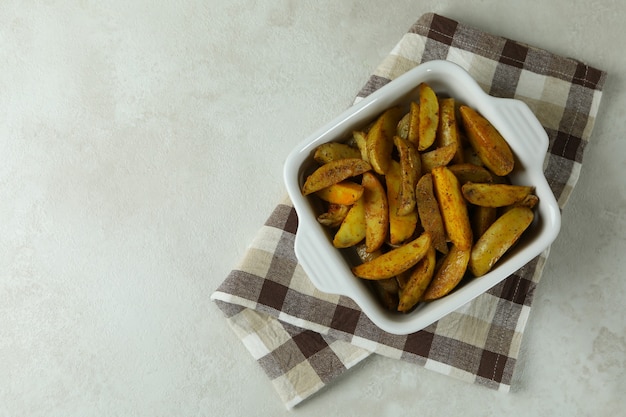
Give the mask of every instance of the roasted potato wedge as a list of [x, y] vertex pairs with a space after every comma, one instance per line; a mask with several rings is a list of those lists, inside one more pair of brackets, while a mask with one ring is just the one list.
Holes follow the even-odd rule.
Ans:
[[414, 268], [407, 281], [399, 292], [399, 298], [397, 310], [401, 312], [408, 312], [419, 302], [431, 281], [434, 273], [436, 262], [436, 252], [432, 244], [428, 250], [426, 256], [423, 257]]
[[391, 250], [372, 260], [359, 265], [352, 268], [352, 272], [358, 277], [366, 279], [377, 280], [389, 278], [393, 277], [407, 270], [417, 264], [426, 254], [431, 244], [430, 234], [425, 232], [414, 240], [399, 247]]
[[445, 166], [439, 166], [432, 170], [433, 183], [436, 197], [439, 204], [444, 225], [447, 235], [451, 242], [460, 250], [465, 251], [471, 249], [473, 241], [473, 236], [468, 214], [466, 202], [462, 194], [460, 185], [455, 175]]
[[365, 208], [364, 201], [362, 197], [352, 205], [341, 224], [333, 239], [333, 245], [337, 248], [346, 248], [357, 245], [365, 239], [366, 233]]
[[302, 189], [303, 195], [308, 195], [352, 177], [359, 175], [371, 170], [371, 165], [367, 162], [359, 158], [348, 158], [329, 162], [319, 167], [310, 175], [306, 179]]
[[367, 147], [367, 136], [364, 132], [360, 131], [354, 131], [353, 133], [352, 140], [358, 149], [362, 160], [369, 162], [368, 152]]
[[475, 110], [470, 107], [462, 105], [459, 109], [468, 138], [469, 142], [485, 165], [494, 173], [499, 176], [506, 176], [514, 169], [514, 156], [507, 142], [492, 124]]
[[361, 156], [359, 150], [344, 143], [336, 142], [328, 142], [317, 147], [313, 156], [314, 160], [320, 164], [324, 164], [335, 160], [351, 158], [360, 158]]
[[463, 163], [464, 162], [461, 139], [456, 114], [456, 103], [454, 98], [453, 97], [439, 99], [439, 112], [440, 118], [436, 141], [438, 147], [442, 147], [454, 144], [455, 145], [455, 153], [451, 162], [457, 164]]
[[316, 192], [316, 195], [323, 200], [333, 204], [352, 205], [362, 196], [364, 189], [362, 185], [352, 181], [346, 180], [331, 185]]
[[444, 254], [448, 253], [447, 237], [444, 226], [443, 221], [438, 203], [434, 194], [432, 179], [432, 174], [425, 174], [420, 179], [416, 187], [416, 197], [418, 212], [423, 229], [431, 234], [432, 244], [436, 250]]
[[339, 227], [345, 218], [350, 209], [350, 206], [338, 204], [334, 204], [330, 203], [328, 207], [327, 211], [321, 214], [317, 218], [318, 222], [323, 225], [327, 227]]
[[387, 171], [392, 158], [393, 144], [393, 138], [396, 133], [397, 124], [402, 116], [402, 111], [400, 107], [392, 107], [384, 112], [375, 122], [367, 134], [367, 148], [368, 158], [375, 172], [383, 176]]
[[362, 180], [362, 184], [364, 188], [363, 198], [364, 202], [366, 230], [365, 240], [367, 252], [372, 252], [380, 249], [387, 239], [389, 223], [389, 216], [388, 201], [385, 189], [374, 173], [370, 172], [364, 172]]
[[528, 186], [505, 184], [497, 184], [473, 183], [469, 182], [462, 186], [462, 191], [463, 195], [468, 202], [475, 205], [489, 207], [502, 207], [512, 205], [522, 201], [533, 192], [534, 187]]
[[472, 212], [470, 216], [472, 221], [471, 223], [474, 237], [478, 238], [483, 235], [486, 230], [490, 227], [497, 217], [498, 211], [496, 207], [474, 206]]
[[385, 177], [389, 210], [389, 240], [392, 245], [396, 245], [400, 244], [413, 236], [418, 222], [417, 212], [415, 209], [407, 214], [401, 215], [398, 209], [400, 205], [400, 190], [402, 186], [401, 170], [398, 162], [392, 161], [390, 168]]
[[419, 129], [418, 150], [423, 151], [431, 147], [436, 138], [439, 121], [439, 102], [436, 94], [432, 88], [426, 83], [422, 83], [418, 86], [419, 96]]
[[493, 183], [493, 176], [487, 169], [482, 166], [477, 165], [470, 163], [462, 163], [458, 164], [454, 164], [447, 166], [457, 177], [461, 185], [462, 185], [468, 182], [479, 183]]
[[410, 108], [408, 122], [407, 140], [413, 144], [417, 149], [419, 146], [419, 141], [420, 117], [419, 104], [415, 102], [410, 102]]
[[471, 255], [469, 261], [469, 268], [474, 276], [479, 277], [489, 272], [496, 263], [518, 240], [522, 234], [532, 222], [534, 217], [534, 213], [530, 208], [522, 206], [517, 206], [512, 208], [499, 217], [477, 241], [471, 251]]
[[401, 187], [399, 193], [398, 215], [404, 215], [415, 211], [415, 188], [418, 180], [421, 174], [421, 163], [420, 156], [412, 143], [397, 136], [394, 136], [394, 143], [398, 151], [400, 160], [399, 164], [401, 173]]
[[424, 294], [422, 298], [425, 301], [431, 301], [442, 297], [450, 293], [459, 283], [463, 278], [467, 270], [470, 254], [470, 250], [463, 250], [453, 244], [448, 253], [443, 259], [441, 263]]
[[438, 166], [445, 166], [449, 164], [455, 156], [457, 144], [453, 144], [445, 145], [445, 146], [436, 148], [430, 151], [422, 153], [421, 155], [422, 173], [428, 173], [432, 171], [432, 169]]

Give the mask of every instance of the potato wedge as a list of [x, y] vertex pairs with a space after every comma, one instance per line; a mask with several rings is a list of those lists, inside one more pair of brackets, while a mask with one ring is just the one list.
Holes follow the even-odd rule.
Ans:
[[334, 204], [330, 203], [328, 207], [327, 211], [321, 214], [317, 218], [318, 222], [323, 225], [327, 227], [339, 227], [345, 218], [350, 209], [350, 206], [338, 204]]
[[396, 106], [389, 109], [382, 113], [375, 122], [367, 134], [367, 143], [368, 159], [376, 173], [383, 175], [388, 169], [392, 157], [393, 143], [393, 136], [395, 135], [398, 122], [402, 116], [402, 112], [401, 108]]
[[402, 184], [400, 164], [393, 160], [385, 178], [389, 208], [389, 240], [392, 245], [397, 245], [407, 240], [414, 234], [418, 221], [417, 211], [414, 209], [409, 213], [401, 216], [398, 209], [400, 204], [399, 199], [400, 191]]
[[364, 188], [363, 198], [364, 202], [366, 230], [365, 240], [366, 246], [366, 250], [371, 253], [381, 248], [387, 238], [389, 227], [389, 213], [387, 196], [383, 186], [376, 176], [371, 172], [364, 172], [362, 180], [362, 184]]
[[439, 114], [440, 118], [436, 141], [437, 143], [437, 147], [442, 147], [453, 144], [456, 145], [454, 157], [451, 162], [456, 164], [463, 163], [464, 161], [458, 124], [456, 116], [456, 103], [454, 98], [439, 98]]
[[463, 250], [454, 245], [450, 249], [449, 253], [444, 257], [439, 267], [436, 271], [431, 281], [422, 298], [425, 301], [431, 301], [442, 297], [450, 293], [459, 283], [463, 278], [467, 270], [470, 254], [470, 250]]
[[468, 182], [462, 186], [462, 191], [463, 195], [468, 202], [475, 205], [489, 207], [502, 207], [515, 204], [521, 201], [533, 192], [534, 187], [528, 186], [505, 184], [496, 184], [476, 183]]
[[463, 251], [468, 250], [472, 247], [473, 237], [466, 202], [462, 194], [460, 185], [455, 175], [445, 166], [440, 166], [432, 169], [432, 175], [435, 194], [439, 203], [444, 226], [449, 239], [458, 249]]
[[433, 277], [436, 263], [436, 252], [432, 244], [428, 250], [426, 256], [423, 257], [414, 268], [403, 288], [399, 292], [399, 298], [397, 310], [401, 312], [407, 312], [413, 308], [423, 295], [431, 281]]
[[439, 121], [439, 104], [437, 96], [433, 89], [427, 83], [422, 83], [418, 86], [419, 94], [419, 129], [418, 150], [423, 151], [429, 148], [435, 141], [437, 133]]
[[487, 169], [482, 166], [477, 165], [470, 163], [462, 163], [458, 164], [454, 164], [447, 166], [457, 177], [461, 185], [462, 185], [468, 182], [481, 183], [493, 183], [493, 176]]
[[362, 196], [364, 189], [362, 185], [349, 180], [345, 180], [331, 185], [316, 192], [316, 195], [321, 199], [330, 203], [346, 205], [352, 205]]
[[359, 158], [348, 158], [329, 162], [319, 167], [310, 175], [306, 179], [302, 189], [303, 195], [308, 195], [318, 191], [329, 186], [371, 170], [371, 165], [367, 162]]
[[449, 144], [421, 154], [422, 173], [428, 173], [432, 171], [432, 169], [438, 166], [443, 166], [447, 165], [451, 162], [454, 157], [456, 153], [456, 148], [457, 144]]
[[365, 239], [366, 233], [365, 210], [364, 199], [362, 198], [355, 202], [349, 210], [341, 224], [333, 239], [333, 245], [337, 248], [347, 248], [358, 244]]
[[471, 251], [469, 263], [469, 268], [474, 276], [479, 277], [484, 275], [489, 272], [498, 261], [518, 240], [522, 234], [529, 226], [533, 222], [534, 214], [530, 208], [522, 206], [517, 206], [512, 208], [499, 217], [477, 241]]
[[367, 147], [367, 136], [364, 132], [360, 131], [354, 131], [352, 139], [356, 146], [359, 150], [361, 158], [366, 161], [369, 162]]
[[408, 125], [407, 137], [406, 139], [410, 142], [417, 148], [419, 145], [419, 119], [420, 115], [419, 108], [419, 104], [416, 102], [411, 102], [410, 107]]
[[499, 176], [504, 176], [509, 174], [514, 167], [514, 158], [511, 150], [507, 142], [492, 124], [484, 117], [471, 107], [461, 105], [459, 109], [468, 138], [469, 142], [485, 165], [494, 173]]
[[377, 280], [389, 278], [393, 277], [407, 270], [417, 264], [426, 254], [431, 244], [430, 234], [425, 232], [414, 240], [399, 247], [391, 250], [372, 260], [359, 265], [352, 268], [352, 272], [358, 277], [366, 279]]
[[399, 193], [399, 198], [398, 215], [404, 215], [415, 211], [415, 188], [418, 180], [421, 175], [421, 162], [419, 154], [412, 143], [397, 136], [394, 136], [394, 143], [398, 151], [400, 160], [401, 180], [401, 187]]
[[435, 249], [441, 253], [448, 254], [447, 238], [440, 210], [439, 205], [434, 194], [432, 179], [432, 174], [425, 174], [420, 179], [416, 187], [416, 197], [418, 212], [423, 229], [431, 234], [432, 242]]
[[407, 141], [409, 128], [410, 113], [411, 112], [407, 113], [402, 117], [398, 123], [396, 130], [397, 135], [406, 140]]
[[497, 218], [497, 208], [493, 207], [475, 206], [472, 211], [470, 215], [472, 222], [472, 226], [473, 234], [477, 239], [484, 234], [484, 233], [491, 225]]
[[320, 164], [324, 164], [336, 160], [350, 158], [360, 158], [361, 156], [359, 150], [344, 143], [336, 142], [328, 142], [317, 147], [313, 156], [314, 160]]

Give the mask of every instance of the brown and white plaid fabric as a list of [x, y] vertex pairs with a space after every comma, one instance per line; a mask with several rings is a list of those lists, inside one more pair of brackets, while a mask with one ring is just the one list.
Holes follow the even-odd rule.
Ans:
[[[508, 391], [536, 286], [541, 276], [549, 249], [489, 291], [423, 330], [406, 336], [388, 334], [375, 326], [349, 298], [320, 292], [315, 288], [301, 268], [293, 252], [293, 245], [298, 223], [297, 216], [288, 199], [279, 204], [258, 233], [242, 261], [212, 295], [233, 329], [272, 382], [286, 406], [291, 408], [373, 353], [410, 362], [456, 378], [503, 391]], [[467, 70], [490, 95], [517, 98], [527, 103], [547, 131], [551, 143], [543, 169], [562, 209], [578, 179], [585, 147], [589, 141], [601, 98], [606, 73], [576, 60], [558, 56], [544, 50], [480, 31], [439, 15], [426, 13], [415, 23], [381, 64], [357, 96], [359, 100], [420, 63], [435, 59], [444, 59], [457, 63]]]

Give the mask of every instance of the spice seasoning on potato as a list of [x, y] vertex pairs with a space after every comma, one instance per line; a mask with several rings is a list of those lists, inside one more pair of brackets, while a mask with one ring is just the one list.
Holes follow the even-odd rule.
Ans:
[[312, 174], [307, 177], [302, 189], [303, 195], [308, 195], [334, 184], [355, 176], [362, 174], [367, 171], [371, 170], [371, 165], [365, 161], [359, 158], [348, 158], [339, 160], [332, 161], [325, 164], [316, 169]]

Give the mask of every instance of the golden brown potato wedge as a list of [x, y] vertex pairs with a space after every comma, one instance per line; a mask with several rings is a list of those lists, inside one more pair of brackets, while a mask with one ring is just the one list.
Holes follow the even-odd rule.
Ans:
[[412, 143], [395, 135], [394, 142], [399, 154], [401, 175], [401, 186], [399, 194], [399, 198], [398, 215], [404, 215], [415, 211], [415, 188], [418, 180], [421, 175], [421, 163], [420, 156]]
[[461, 163], [459, 164], [453, 164], [448, 166], [451, 171], [456, 175], [461, 185], [462, 185], [468, 182], [481, 183], [493, 183], [493, 176], [487, 169], [482, 166], [477, 165], [470, 163]]
[[396, 129], [397, 135], [406, 140], [408, 137], [410, 114], [411, 113], [406, 113], [399, 121]]
[[392, 157], [393, 145], [393, 136], [395, 135], [398, 122], [402, 116], [402, 112], [401, 108], [396, 106], [389, 109], [382, 113], [375, 122], [367, 134], [367, 144], [368, 158], [375, 172], [382, 175], [386, 173]]
[[471, 248], [473, 241], [472, 229], [470, 224], [466, 202], [461, 192], [461, 188], [457, 178], [446, 166], [439, 166], [432, 170], [433, 183], [436, 197], [439, 204], [444, 225], [447, 235], [451, 242], [460, 250], [465, 251]]
[[437, 133], [439, 121], [439, 104], [437, 96], [433, 89], [427, 83], [422, 83], [418, 86], [419, 94], [419, 129], [418, 150], [423, 151], [429, 148], [435, 141]]
[[352, 181], [346, 180], [331, 185], [316, 192], [316, 195], [321, 199], [330, 203], [346, 205], [352, 205], [362, 196], [364, 189], [362, 185]]
[[444, 257], [439, 267], [436, 271], [431, 281], [422, 298], [425, 301], [431, 301], [442, 297], [450, 293], [459, 283], [465, 275], [470, 257], [470, 250], [462, 250], [454, 245], [450, 249], [449, 253]]
[[359, 150], [344, 143], [336, 142], [328, 142], [317, 147], [314, 156], [314, 160], [320, 164], [324, 164], [336, 160], [350, 158], [360, 158], [361, 156]]
[[416, 102], [411, 102], [410, 105], [409, 118], [408, 123], [407, 140], [413, 144], [417, 148], [419, 145], [419, 119], [420, 115], [419, 108], [419, 104]]
[[434, 167], [448, 165], [452, 160], [456, 153], [456, 148], [457, 144], [449, 144], [421, 154], [422, 173], [427, 173], [431, 172]]
[[332, 203], [328, 205], [327, 211], [321, 214], [317, 218], [318, 222], [323, 225], [327, 227], [339, 227], [345, 218], [350, 209], [350, 206], [338, 204], [332, 204]]
[[367, 147], [367, 136], [364, 132], [360, 131], [354, 131], [353, 134], [352, 140], [358, 149], [360, 153], [361, 159], [365, 160], [365, 161], [369, 162]]
[[366, 233], [365, 210], [364, 200], [362, 197], [350, 208], [333, 239], [333, 245], [337, 248], [347, 248], [358, 244], [365, 239]]
[[365, 161], [359, 158], [349, 158], [329, 162], [316, 169], [312, 174], [307, 177], [303, 186], [303, 195], [308, 195], [318, 191], [329, 186], [371, 170], [371, 165]]
[[387, 238], [389, 227], [389, 213], [387, 196], [383, 186], [374, 173], [370, 172], [363, 173], [362, 183], [364, 190], [363, 197], [365, 209], [366, 235], [365, 237], [366, 249], [369, 253], [380, 249], [385, 242]]
[[461, 105], [459, 109], [468, 138], [469, 142], [485, 165], [494, 173], [499, 176], [504, 176], [509, 174], [514, 167], [514, 158], [511, 150], [507, 142], [492, 124], [475, 110], [470, 107]]
[[532, 222], [534, 217], [534, 213], [529, 207], [517, 206], [512, 208], [499, 217], [477, 241], [472, 249], [468, 267], [474, 276], [479, 277], [489, 272], [500, 258], [507, 252], [512, 245], [516, 243], [522, 234]]
[[463, 156], [462, 147], [458, 124], [456, 116], [456, 104], [455, 99], [450, 97], [451, 98], [443, 98], [439, 99], [439, 109], [440, 117], [439, 126], [437, 132], [437, 146], [442, 147], [453, 144], [455, 145], [455, 153], [451, 162], [456, 164], [463, 163]]
[[477, 238], [483, 235], [486, 230], [490, 227], [497, 217], [497, 208], [493, 207], [475, 206], [472, 211], [471, 215], [473, 235]]
[[433, 278], [436, 262], [436, 253], [434, 247], [431, 245], [428, 250], [426, 256], [419, 261], [412, 271], [405, 285], [399, 292], [399, 300], [397, 310], [401, 312], [407, 312], [412, 309], [421, 298]]
[[352, 268], [352, 272], [358, 277], [366, 279], [376, 280], [390, 278], [395, 276], [407, 270], [417, 264], [426, 254], [431, 244], [431, 239], [429, 233], [425, 232], [414, 240], [399, 247], [391, 250], [372, 260], [359, 265]]
[[416, 197], [418, 212], [423, 229], [431, 234], [432, 242], [435, 249], [444, 254], [448, 253], [447, 238], [439, 206], [434, 194], [432, 179], [432, 174], [425, 174], [420, 179], [416, 187]]
[[502, 207], [515, 204], [521, 201], [533, 192], [534, 187], [528, 186], [505, 184], [498, 184], [476, 183], [468, 182], [462, 186], [462, 191], [463, 195], [468, 202], [475, 205], [489, 207]]
[[413, 236], [418, 222], [417, 212], [414, 208], [410, 213], [401, 216], [398, 209], [400, 204], [399, 197], [402, 181], [399, 162], [393, 161], [385, 178], [389, 208], [389, 240], [392, 245], [398, 245]]

